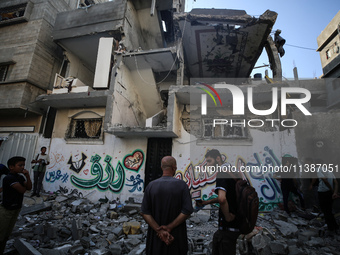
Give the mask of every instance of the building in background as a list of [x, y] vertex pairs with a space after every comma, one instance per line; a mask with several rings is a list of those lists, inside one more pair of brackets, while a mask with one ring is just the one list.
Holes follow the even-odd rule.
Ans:
[[340, 10], [317, 38], [318, 47], [317, 51], [319, 51], [320, 55], [321, 63], [323, 71], [323, 77], [326, 81], [327, 95], [327, 106], [330, 108], [339, 108], [340, 100]]
[[[56, 17], [58, 13], [77, 8], [77, 1], [62, 0], [58, 1], [42, 0], [5, 0], [0, 2], [0, 120], [0, 142], [7, 141], [0, 149], [0, 161], [6, 163], [11, 156], [20, 154], [29, 159], [33, 157], [35, 149], [38, 153], [37, 143], [49, 147], [49, 140], [38, 142], [39, 138], [51, 138], [55, 114], [54, 108], [38, 105], [37, 96], [44, 94], [53, 87], [56, 73], [59, 73], [63, 60], [62, 50], [51, 38]], [[104, 2], [100, 0], [94, 0], [90, 4]]]

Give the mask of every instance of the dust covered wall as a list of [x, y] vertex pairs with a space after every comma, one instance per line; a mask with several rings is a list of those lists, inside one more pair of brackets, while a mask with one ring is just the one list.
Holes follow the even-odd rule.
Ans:
[[[281, 132], [268, 132], [252, 129], [249, 130], [252, 140], [252, 144], [245, 146], [236, 144], [227, 146], [209, 141], [204, 144], [197, 143], [197, 139], [182, 128], [181, 133], [181, 137], [173, 140], [173, 155], [177, 160], [177, 167], [176, 178], [183, 179], [187, 184], [191, 192], [192, 198], [200, 198], [204, 201], [216, 196], [214, 192], [216, 177], [216, 173], [201, 173], [195, 172], [195, 166], [205, 166], [205, 155], [208, 150], [214, 149], [218, 149], [221, 153], [224, 160], [237, 168], [241, 166], [258, 166], [262, 164], [266, 166], [277, 166], [281, 165], [281, 157], [285, 155], [297, 156], [295, 141], [295, 134], [293, 130], [288, 130]], [[272, 173], [266, 173], [250, 174], [246, 173], [247, 177], [259, 195], [260, 199], [260, 211], [269, 211], [276, 207], [281, 200], [281, 194], [280, 183], [274, 179]]]

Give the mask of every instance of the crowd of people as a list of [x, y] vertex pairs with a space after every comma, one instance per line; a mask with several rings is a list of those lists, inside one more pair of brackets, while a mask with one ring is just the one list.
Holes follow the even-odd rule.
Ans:
[[[186, 255], [188, 250], [186, 221], [193, 212], [192, 200], [189, 189], [184, 181], [174, 178], [177, 168], [176, 158], [169, 156], [162, 158], [161, 165], [163, 176], [149, 183], [145, 190], [141, 209], [141, 213], [144, 219], [149, 226], [147, 234], [146, 249], [146, 254], [181, 254]], [[0, 163], [0, 191], [2, 195], [0, 209], [0, 254], [3, 254], [8, 239], [14, 227], [22, 206], [24, 193], [34, 188], [31, 196], [39, 196], [46, 168], [49, 163], [49, 158], [46, 152], [46, 147], [42, 147], [40, 153], [32, 160], [34, 176], [34, 184], [32, 184], [29, 171], [25, 169], [26, 158], [17, 156], [9, 159], [6, 166]], [[299, 198], [301, 209], [319, 208], [323, 214], [329, 231], [337, 233], [339, 228], [332, 212], [332, 206], [334, 199], [338, 198], [338, 183], [335, 177], [331, 172], [317, 170], [316, 175], [301, 179], [285, 178], [280, 178], [284, 210], [290, 216], [291, 210], [288, 202], [290, 193], [294, 194]], [[240, 232], [239, 228], [240, 220], [237, 210], [237, 196], [235, 186], [237, 180], [243, 176], [227, 176], [218, 172], [215, 187], [216, 198], [206, 201], [202, 201], [197, 206], [202, 206], [219, 203], [218, 228], [213, 237], [213, 254], [236, 254], [236, 242]], [[222, 156], [218, 150], [214, 149], [207, 152], [205, 156], [207, 166], [222, 166], [228, 164], [222, 160]], [[297, 159], [290, 157], [282, 157], [282, 165], [288, 166], [297, 163]], [[313, 164], [314, 162], [311, 158], [307, 158], [304, 164]]]

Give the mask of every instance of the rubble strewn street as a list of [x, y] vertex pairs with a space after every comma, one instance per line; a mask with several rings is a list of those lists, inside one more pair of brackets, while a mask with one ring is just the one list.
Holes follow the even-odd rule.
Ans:
[[[145, 254], [145, 246], [147, 226], [139, 212], [142, 204], [134, 203], [133, 198], [126, 202], [102, 200], [94, 203], [85, 198], [74, 195], [46, 194], [39, 197], [31, 198], [26, 194], [24, 200], [24, 205], [10, 239], [7, 243], [5, 254], [33, 254], [54, 255], [69, 254], [73, 255], [80, 254], [110, 254], [114, 255], [125, 254]], [[297, 211], [290, 216], [277, 208], [271, 212], [259, 214], [257, 225], [253, 232], [245, 236], [239, 236], [238, 245], [239, 254], [256, 254], [260, 255], [279, 254], [299, 255], [308, 254], [340, 254], [340, 235], [327, 231], [321, 214], [309, 212]], [[211, 254], [212, 240], [213, 235], [217, 228], [217, 218], [218, 212], [216, 207], [209, 211], [209, 206], [194, 214], [187, 221], [189, 243], [189, 254], [201, 255], [206, 254]]]

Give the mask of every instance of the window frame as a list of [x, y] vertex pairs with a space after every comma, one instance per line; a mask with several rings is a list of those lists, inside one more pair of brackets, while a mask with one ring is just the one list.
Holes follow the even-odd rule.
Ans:
[[[200, 136], [204, 139], [224, 139], [228, 140], [237, 139], [235, 140], [242, 139], [248, 139], [249, 137], [247, 128], [240, 124], [240, 128], [242, 133], [241, 137], [234, 134], [232, 135], [225, 135], [226, 130], [227, 126], [231, 126], [228, 124], [222, 126], [223, 128], [217, 127], [222, 125], [220, 125], [213, 127], [213, 123], [212, 120], [214, 119], [218, 119], [221, 117], [217, 117], [215, 118], [202, 118], [202, 136]], [[206, 126], [211, 126], [211, 135], [206, 135]], [[233, 118], [231, 119], [237, 123], [242, 118]], [[233, 124], [233, 127], [230, 128], [233, 128], [239, 126], [238, 124]], [[216, 136], [216, 132], [220, 132], [221, 136]], [[211, 123], [205, 123], [205, 121], [209, 121]], [[247, 119], [246, 122], [247, 124]]]
[[[84, 112], [80, 112], [75, 115], [71, 117], [69, 117], [69, 120], [65, 136], [65, 139], [67, 143], [86, 144], [103, 144], [104, 140], [104, 133], [103, 129], [104, 123], [104, 117], [99, 115], [96, 113], [92, 111], [86, 111]], [[98, 132], [100, 132], [99, 136], [93, 137], [76, 137], [72, 135], [73, 129], [72, 125], [74, 125], [73, 123], [80, 121], [85, 121], [87, 120], [99, 120], [101, 121], [101, 125]], [[87, 117], [81, 117], [82, 113], [83, 115], [85, 113], [91, 113], [98, 116], [99, 117], [91, 117], [85, 118]]]

